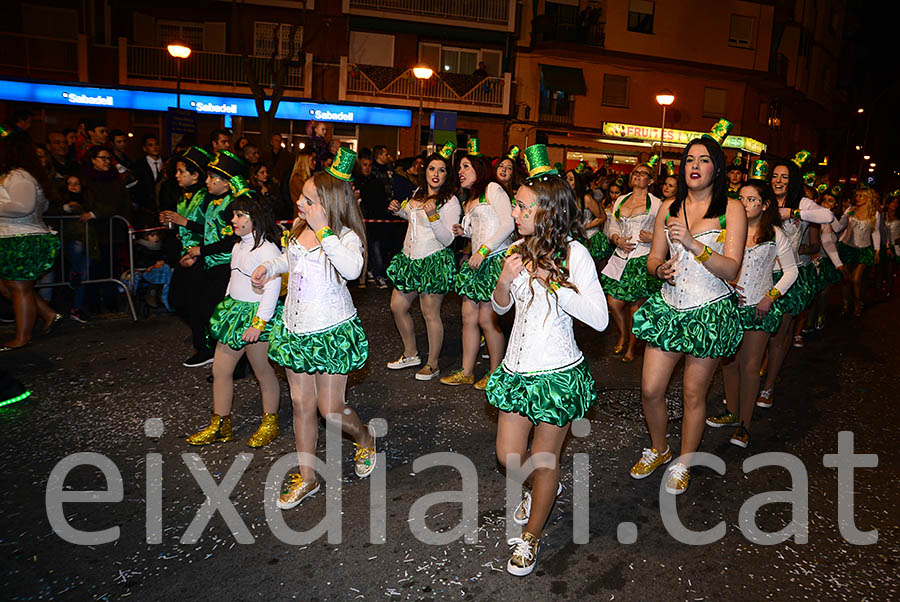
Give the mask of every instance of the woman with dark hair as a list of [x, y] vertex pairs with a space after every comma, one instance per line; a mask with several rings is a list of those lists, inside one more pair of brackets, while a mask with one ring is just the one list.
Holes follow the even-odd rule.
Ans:
[[[816, 330], [824, 329], [828, 297], [833, 285], [842, 281], [845, 269], [838, 252], [836, 244], [837, 239], [831, 224], [822, 224], [820, 233], [821, 245], [821, 252], [815, 263], [817, 271], [818, 287], [819, 292], [813, 304], [810, 319]], [[820, 194], [820, 202], [823, 207], [833, 212], [839, 208], [840, 204], [838, 200], [840, 193], [840, 188], [836, 187], [829, 191], [826, 185], [821, 185], [826, 187]]]
[[0, 216], [0, 293], [12, 303], [17, 328], [14, 338], [0, 344], [0, 352], [23, 347], [29, 343], [37, 317], [44, 322], [44, 333], [48, 331], [63, 318], [53, 310], [34, 288], [35, 282], [52, 267], [59, 249], [59, 240], [43, 221], [42, 216], [49, 204], [44, 192], [48, 185], [47, 174], [41, 166], [33, 143], [28, 135], [22, 132], [9, 133], [0, 126]]
[[677, 170], [673, 161], [667, 161], [664, 165], [664, 169], [666, 174], [661, 184], [660, 190], [663, 202], [674, 200], [677, 190], [678, 181]]
[[625, 352], [621, 360], [627, 363], [634, 360], [637, 349], [637, 340], [632, 332], [632, 320], [635, 312], [650, 295], [659, 290], [662, 283], [647, 271], [647, 259], [653, 237], [654, 226], [660, 205], [660, 200], [649, 192], [654, 176], [653, 163], [644, 163], [636, 166], [631, 175], [632, 191], [618, 198], [612, 208], [613, 218], [609, 231], [609, 240], [615, 249], [600, 277], [604, 290], [607, 295], [609, 308], [619, 333], [613, 354]]
[[660, 466], [670, 461], [673, 455], [666, 441], [668, 419], [665, 394], [676, 365], [684, 357], [682, 442], [680, 460], [668, 470], [665, 485], [666, 491], [677, 495], [685, 491], [689, 485], [691, 455], [699, 447], [704, 427], [707, 392], [720, 358], [733, 356], [739, 346], [743, 332], [730, 282], [738, 277], [745, 248], [747, 216], [742, 203], [726, 197], [725, 157], [720, 145], [732, 125], [721, 119], [709, 134], [692, 141], [684, 150], [675, 201], [662, 204], [658, 214], [647, 264], [647, 271], [664, 281], [663, 288], [640, 307], [634, 317], [634, 335], [648, 343], [644, 356], [641, 385], [643, 409], [651, 440], [651, 447], [645, 449], [630, 473], [634, 479], [645, 479]]
[[505, 155], [496, 159], [493, 165], [495, 181], [500, 184], [511, 198], [513, 197], [520, 184], [520, 174], [518, 164], [518, 158], [520, 151], [519, 146], [512, 146]]
[[293, 203], [285, 202], [281, 195], [281, 187], [279, 182], [274, 176], [270, 174], [268, 166], [264, 163], [258, 163], [250, 168], [250, 183], [251, 187], [258, 192], [261, 198], [272, 213], [276, 220], [288, 220], [293, 218]]
[[[467, 193], [462, 223], [453, 225], [453, 235], [470, 237], [473, 251], [468, 261], [463, 263], [456, 278], [455, 291], [462, 296], [463, 346], [462, 368], [441, 379], [441, 383], [449, 385], [474, 385], [476, 389], [484, 390], [490, 373], [500, 364], [504, 348], [504, 337], [496, 314], [492, 309], [490, 298], [502, 268], [504, 254], [512, 239], [514, 228], [509, 197], [500, 185], [491, 181], [492, 174], [489, 162], [480, 152], [477, 138], [468, 141], [468, 154], [460, 160], [458, 175], [461, 189]], [[474, 373], [482, 332], [485, 339], [490, 357], [490, 371], [476, 383]]]
[[415, 374], [416, 380], [428, 381], [439, 376], [439, 360], [444, 331], [440, 313], [443, 297], [452, 289], [456, 274], [454, 255], [450, 246], [454, 239], [453, 226], [459, 223], [460, 205], [455, 193], [457, 189], [456, 180], [450, 160], [456, 145], [448, 142], [439, 153], [434, 153], [426, 159], [425, 188], [417, 188], [410, 199], [399, 202], [393, 199], [387, 209], [409, 222], [401, 253], [396, 254], [387, 269], [387, 275], [394, 285], [391, 301], [391, 310], [404, 347], [403, 352], [399, 358], [387, 364], [388, 368], [394, 370], [421, 365], [410, 308], [415, 298], [419, 297], [421, 311], [426, 323], [429, 346], [427, 363]]
[[[770, 336], [779, 329], [781, 321], [781, 308], [774, 302], [791, 288], [799, 273], [790, 241], [781, 229], [777, 203], [767, 180], [768, 167], [765, 161], [757, 160], [754, 164], [752, 178], [738, 190], [738, 198], [744, 207], [748, 222], [747, 240], [740, 275], [735, 286], [739, 299], [738, 310], [744, 335], [735, 357], [723, 364], [722, 371], [725, 386], [727, 409], [721, 414], [707, 418], [706, 425], [713, 427], [736, 426], [729, 442], [745, 449], [749, 443], [749, 428], [759, 389], [759, 367]], [[776, 282], [773, 277], [773, 268], [777, 258], [784, 272]]]
[[608, 258], [612, 251], [612, 247], [603, 231], [603, 227], [606, 222], [606, 213], [601, 210], [587, 186], [583, 172], [578, 169], [585, 163], [581, 163], [574, 169], [568, 170], [565, 174], [565, 180], [574, 192], [586, 238], [584, 244], [595, 259], [602, 260]]
[[[494, 310], [502, 314], [516, 306], [509, 346], [500, 367], [492, 372], [486, 391], [489, 403], [499, 409], [496, 455], [512, 476], [532, 484], [513, 514], [515, 523], [524, 527], [522, 535], [508, 540], [513, 549], [506, 571], [517, 576], [529, 575], [534, 569], [542, 531], [561, 487], [559, 483], [559, 456], [571, 422], [583, 418], [596, 399], [593, 377], [572, 333], [575, 318], [600, 332], [609, 324], [606, 303], [590, 253], [578, 240], [584, 237], [575, 196], [564, 180], [550, 167], [544, 144], [527, 148], [530, 176], [518, 190], [513, 215], [521, 237], [511, 248], [491, 298]], [[526, 459], [534, 465], [529, 475], [518, 473]], [[529, 455], [528, 442], [533, 431], [533, 439]]]

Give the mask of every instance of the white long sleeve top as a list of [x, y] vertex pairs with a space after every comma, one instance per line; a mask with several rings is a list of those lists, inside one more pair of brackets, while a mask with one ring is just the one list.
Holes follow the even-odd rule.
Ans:
[[833, 229], [832, 224], [826, 224], [821, 226], [821, 234], [820, 234], [822, 250], [831, 261], [835, 268], [843, 265], [836, 246], [837, 237]]
[[280, 255], [263, 263], [269, 277], [289, 272], [288, 291], [283, 313], [284, 326], [291, 332], [297, 334], [308, 334], [328, 329], [355, 316], [356, 309], [347, 286], [347, 281], [357, 279], [362, 272], [364, 260], [362, 241], [350, 228], [344, 227], [340, 234], [326, 237], [314, 249], [307, 249], [293, 239], [289, 241], [287, 249]]
[[[782, 294], [786, 293], [795, 282], [799, 274], [797, 259], [789, 239], [780, 228], [774, 228], [775, 240], [761, 243], [745, 249], [741, 270], [737, 284], [742, 290], [743, 301], [740, 305], [749, 306], [755, 306], [762, 300], [766, 293], [774, 287]], [[781, 278], [773, 285], [773, 268], [776, 258], [780, 261], [783, 271]]]
[[0, 188], [0, 237], [5, 237], [51, 233], [52, 231], [44, 222], [42, 218], [43, 213], [47, 210], [49, 203], [38, 183], [28, 172], [22, 169], [14, 169], [8, 173]]
[[498, 183], [490, 182], [487, 187], [484, 196], [472, 210], [464, 213], [461, 224], [467, 237], [471, 237], [471, 246], [473, 254], [483, 245], [490, 249], [489, 257], [505, 251], [510, 245], [515, 227], [514, 221], [511, 215], [512, 208], [510, 199], [505, 191]]
[[885, 226], [887, 238], [886, 245], [892, 247], [896, 255], [900, 256], [900, 246], [894, 242], [900, 237], [900, 219], [885, 222]]
[[[782, 230], [789, 239], [797, 255], [799, 265], [804, 266], [810, 263], [811, 257], [807, 255], [800, 255], [799, 250], [804, 241], [808, 239], [808, 232], [809, 224], [830, 224], [839, 231], [843, 228], [836, 219], [832, 211], [819, 205], [807, 197], [802, 197], [798, 206], [800, 214], [799, 219], [793, 216], [782, 221]], [[780, 260], [776, 260], [775, 269], [782, 270]]]
[[276, 307], [280, 291], [281, 281], [276, 278], [266, 283], [261, 291], [253, 288], [251, 279], [253, 271], [260, 265], [269, 260], [278, 258], [281, 254], [277, 245], [268, 241], [263, 241], [261, 245], [254, 249], [254, 235], [251, 233], [242, 237], [240, 242], [235, 244], [232, 251], [230, 266], [231, 272], [226, 294], [236, 300], [244, 302], [259, 302], [256, 316], [267, 322], [272, 318]]
[[847, 226], [838, 239], [842, 243], [855, 248], [864, 248], [873, 246], [876, 251], [880, 250], [881, 244], [881, 235], [880, 231], [881, 219], [881, 212], [876, 212], [874, 220], [862, 220], [850, 215], [851, 207], [841, 218], [840, 223]]
[[645, 211], [629, 217], [623, 217], [619, 208], [631, 197], [631, 193], [620, 196], [613, 206], [611, 222], [609, 228], [608, 237], [612, 238], [614, 234], [625, 238], [631, 243], [635, 244], [635, 248], [628, 255], [618, 247], [615, 247], [615, 254], [624, 259], [629, 259], [648, 255], [652, 244], [639, 241], [640, 232], [644, 230], [652, 232], [658, 211], [661, 205], [661, 200], [648, 192], [648, 196]]
[[460, 203], [456, 196], [452, 196], [438, 210], [439, 219], [430, 221], [423, 208], [410, 209], [406, 200], [396, 214], [409, 222], [403, 246], [403, 254], [412, 259], [421, 259], [445, 248], [451, 244], [455, 237], [452, 231], [452, 226], [459, 223], [460, 217]]
[[605, 330], [609, 321], [606, 299], [599, 281], [594, 262], [586, 248], [578, 241], [569, 241], [569, 281], [577, 287], [577, 291], [562, 286], [554, 293], [548, 291], [538, 279], [529, 284], [530, 277], [525, 269], [510, 284], [510, 302], [505, 306], [498, 303], [493, 294], [491, 300], [494, 311], [502, 315], [516, 304], [515, 318], [502, 365], [508, 372], [525, 373], [553, 372], [573, 367], [583, 361], [583, 355], [576, 343], [573, 331], [573, 318], [578, 319], [597, 331]]

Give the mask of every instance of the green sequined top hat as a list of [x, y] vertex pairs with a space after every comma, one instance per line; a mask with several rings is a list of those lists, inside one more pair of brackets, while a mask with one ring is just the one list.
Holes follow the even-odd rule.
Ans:
[[645, 165], [655, 172], [656, 168], [660, 160], [660, 156], [657, 154], [653, 154], [644, 165]]
[[482, 156], [482, 153], [480, 151], [480, 143], [478, 138], [469, 138], [467, 142], [467, 151], [468, 155], [473, 156]]
[[900, 197], [900, 189], [896, 189], [898, 190], [895, 190], [888, 195], [890, 199], [891, 198], [896, 197]]
[[805, 184], [811, 187], [815, 185], [816, 176], [815, 172], [808, 172], [803, 174], [802, 178]]
[[708, 134], [703, 134], [703, 136], [711, 139], [718, 143], [721, 146], [728, 135], [733, 126], [732, 123], [725, 119], [719, 119], [713, 126]]
[[803, 164], [810, 158], [811, 154], [808, 150], [801, 150], [795, 155], [792, 161], [798, 168], [802, 168]]
[[324, 170], [337, 179], [350, 183], [353, 179], [353, 171], [357, 158], [357, 153], [346, 147], [340, 147], [332, 164]]
[[229, 181], [236, 176], [241, 176], [246, 179], [248, 176], [248, 168], [245, 161], [226, 149], [216, 154], [214, 158], [208, 163], [207, 170], [212, 172], [224, 179]]
[[667, 177], [672, 176], [673, 177], [677, 175], [677, 169], [675, 165], [674, 161], [668, 161], [664, 163], [664, 167]]
[[9, 135], [9, 131], [2, 125], [0, 125], [0, 139]]
[[521, 147], [515, 145], [510, 148], [505, 157], [511, 159], [515, 163], [518, 159], [521, 152]]
[[816, 189], [819, 194], [825, 194], [828, 190], [828, 186], [826, 183], [822, 183], [817, 186]]
[[236, 175], [229, 179], [229, 185], [233, 197], [237, 197], [244, 194], [249, 194], [250, 190], [250, 186], [247, 180], [242, 175]]
[[838, 184], [831, 188], [831, 194], [837, 198], [841, 196], [843, 189], [843, 187], [839, 184]]
[[736, 154], [731, 163], [728, 167], [727, 171], [736, 170], [746, 174], [747, 170], [744, 164], [744, 157], [739, 153]]
[[546, 145], [542, 144], [535, 144], [525, 149], [524, 156], [528, 178], [533, 178], [544, 175], [554, 175], [559, 173], [558, 170], [551, 166]]
[[443, 147], [443, 148], [438, 151], [438, 154], [445, 159], [449, 161], [452, 159], [453, 154], [457, 147], [455, 143], [451, 141], [447, 141]]
[[613, 183], [621, 189], [623, 189], [625, 184], [625, 180], [624, 178], [620, 176], [615, 179]]
[[583, 174], [588, 171], [588, 166], [586, 162], [583, 160], [579, 161], [579, 162], [574, 169], [575, 173], [579, 174]]
[[763, 180], [767, 180], [769, 175], [769, 166], [767, 161], [760, 159], [754, 161], [750, 175], [750, 179]]
[[201, 171], [206, 171], [207, 167], [211, 161], [212, 157], [209, 152], [198, 146], [191, 146], [176, 160], [191, 164]]

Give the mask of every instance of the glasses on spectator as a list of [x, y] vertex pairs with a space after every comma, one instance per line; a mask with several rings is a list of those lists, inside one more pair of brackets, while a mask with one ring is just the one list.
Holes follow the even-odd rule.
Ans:
[[652, 177], [652, 176], [649, 172], [641, 170], [639, 170], [632, 173], [636, 177]]

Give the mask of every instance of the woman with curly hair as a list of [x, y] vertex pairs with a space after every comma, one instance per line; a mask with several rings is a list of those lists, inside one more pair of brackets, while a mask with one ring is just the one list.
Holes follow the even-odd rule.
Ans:
[[[571, 422], [582, 418], [596, 399], [593, 378], [573, 335], [573, 318], [601, 332], [608, 324], [606, 302], [591, 255], [577, 239], [584, 236], [572, 188], [549, 165], [544, 144], [526, 148], [530, 178], [518, 189], [513, 214], [521, 238], [510, 249], [490, 302], [496, 312], [503, 314], [516, 307], [509, 347], [501, 365], [492, 373], [486, 390], [489, 403], [500, 410], [496, 446], [497, 457], [509, 472], [520, 478], [530, 472], [531, 491], [526, 491], [514, 514], [514, 522], [525, 527], [523, 534], [508, 541], [514, 547], [506, 570], [519, 577], [533, 572], [544, 525], [559, 492], [559, 456]], [[528, 444], [532, 431], [534, 435], [529, 455]]]
[[874, 191], [866, 186], [861, 186], [854, 192], [853, 203], [839, 220], [846, 228], [839, 238], [837, 246], [841, 260], [848, 268], [848, 280], [844, 285], [844, 313], [848, 312], [851, 305], [855, 316], [860, 316], [862, 312], [863, 278], [867, 267], [873, 266], [879, 262], [881, 243], [881, 214], [878, 210]]

